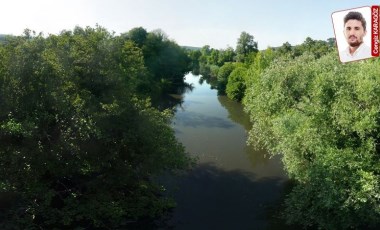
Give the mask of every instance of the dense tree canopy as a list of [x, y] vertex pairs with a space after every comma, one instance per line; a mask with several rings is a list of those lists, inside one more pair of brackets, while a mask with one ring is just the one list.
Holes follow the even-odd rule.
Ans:
[[250, 75], [253, 84], [246, 90], [245, 107], [250, 114], [253, 125], [249, 140], [266, 148], [273, 154], [281, 154], [287, 172], [297, 183], [287, 200], [286, 219], [292, 223], [297, 223], [307, 226], [316, 225], [324, 229], [341, 229], [360, 228], [379, 225], [380, 219], [380, 167], [379, 162], [380, 122], [380, 64], [379, 60], [370, 60], [342, 65], [338, 60], [336, 52], [332, 52], [317, 59], [315, 55], [306, 53], [295, 59], [289, 57], [276, 60], [260, 74]]
[[[64, 228], [71, 229], [75, 227], [83, 229], [127, 227], [143, 219], [157, 217], [173, 204], [169, 199], [160, 196], [160, 192], [163, 188], [152, 180], [153, 176], [165, 171], [173, 171], [185, 168], [189, 165], [189, 160], [185, 153], [183, 146], [176, 141], [173, 131], [168, 124], [170, 120], [170, 111], [161, 112], [153, 108], [146, 97], [147, 87], [155, 87], [148, 84], [158, 82], [157, 78], [172, 79], [187, 71], [186, 60], [181, 60], [183, 51], [173, 42], [149, 33], [142, 46], [124, 36], [115, 36], [102, 27], [90, 28], [77, 27], [72, 31], [64, 31], [58, 35], [50, 35], [46, 37], [29, 34], [8, 39], [0, 48], [0, 194], [12, 193], [17, 201], [8, 212], [0, 212], [1, 229], [43, 229]], [[147, 59], [151, 63], [158, 62], [161, 73], [157, 76], [154, 67], [147, 65]], [[169, 59], [168, 63], [162, 63], [159, 58]]]

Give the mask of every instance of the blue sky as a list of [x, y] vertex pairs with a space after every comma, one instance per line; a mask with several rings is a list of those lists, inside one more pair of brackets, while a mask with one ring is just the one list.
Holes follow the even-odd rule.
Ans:
[[82, 27], [89, 26], [93, 27], [98, 24], [117, 34], [128, 31], [133, 28], [141, 26], [150, 31], [157, 29], [163, 30], [169, 37], [180, 45], [196, 46], [200, 47], [206, 45], [219, 49], [224, 49], [230, 46], [234, 48], [242, 30], [254, 36], [259, 45], [259, 49], [264, 49], [270, 46], [279, 46], [288, 41], [293, 45], [300, 44], [308, 37], [324, 40], [330, 37], [334, 37], [331, 14], [336, 11], [364, 6], [380, 5], [380, 1], [370, 0], [357, 1], [353, 0], [290, 0], [286, 1], [272, 0], [11, 0], [0, 0], [1, 11], [0, 16], [0, 34], [6, 34], [21, 35], [24, 29], [28, 28], [37, 32], [56, 34], [63, 30], [71, 30], [77, 25]]

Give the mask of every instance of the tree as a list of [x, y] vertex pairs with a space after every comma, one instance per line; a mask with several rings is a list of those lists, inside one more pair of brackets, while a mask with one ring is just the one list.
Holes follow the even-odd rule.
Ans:
[[239, 66], [235, 63], [225, 63], [218, 71], [217, 75], [217, 79], [218, 85], [217, 84], [218, 93], [220, 94], [224, 94], [226, 89], [226, 85], [228, 84], [229, 77], [232, 72], [235, 68]]
[[249, 142], [265, 147], [273, 154], [281, 154], [287, 172], [296, 184], [286, 201], [285, 215], [288, 222], [301, 224], [307, 227], [315, 225], [323, 229], [362, 229], [380, 224], [380, 176], [379, 156], [380, 126], [379, 122], [380, 106], [380, 76], [378, 60], [374, 60], [352, 63], [352, 65], [341, 65], [335, 53], [329, 53], [319, 58], [309, 52], [294, 59], [287, 57], [279, 59], [254, 78], [254, 83], [248, 87], [244, 103], [253, 123], [249, 136]]
[[226, 91], [227, 95], [229, 98], [237, 101], [241, 101], [245, 94], [246, 86], [246, 75], [247, 69], [243, 67], [238, 67], [233, 70], [229, 76], [227, 85], [226, 86]]
[[208, 64], [211, 65], [217, 65], [220, 63], [218, 63], [220, 52], [219, 50], [215, 49], [211, 49], [211, 52], [209, 56], [208, 57]]
[[211, 52], [211, 49], [209, 45], [206, 45], [202, 47], [201, 50], [202, 56], [209, 56]]
[[285, 43], [284, 42], [282, 46], [278, 48], [277, 53], [280, 55], [284, 55], [291, 54], [292, 50], [292, 47], [290, 43], [288, 42]]
[[336, 39], [334, 38], [328, 38], [327, 41], [328, 46], [331, 48], [337, 47], [336, 46]]
[[141, 48], [144, 44], [147, 38], [148, 33], [145, 28], [139, 27], [135, 27], [137, 28], [134, 28], [129, 31], [128, 31], [126, 35], [128, 39], [134, 41], [137, 46]]
[[272, 48], [268, 48], [265, 50], [261, 51], [258, 53], [257, 53], [253, 64], [252, 67], [262, 72], [271, 65], [273, 61], [275, 58], [275, 54]]
[[225, 49], [220, 50], [219, 55], [218, 62], [218, 66], [222, 66], [224, 63], [229, 62], [233, 62], [234, 60], [235, 55], [236, 55], [233, 48], [232, 47], [228, 47]]
[[237, 60], [237, 61], [242, 62], [244, 62], [245, 59], [249, 53], [258, 51], [258, 46], [256, 41], [254, 41], [254, 37], [248, 33], [243, 31], [238, 39], [236, 48]]
[[191, 61], [191, 71], [192, 71], [194, 75], [198, 75], [200, 72], [200, 58], [202, 54], [200, 50], [190, 50], [192, 51], [188, 51], [188, 55]]
[[191, 66], [190, 59], [187, 55], [184, 49], [179, 46], [174, 42], [168, 39], [168, 36], [161, 30], [154, 30], [156, 31], [149, 32], [145, 41], [142, 47], [145, 65], [150, 74], [151, 74], [154, 87], [151, 87], [160, 93], [172, 90], [173, 84], [184, 84], [183, 78], [184, 74], [191, 70]]
[[153, 219], [160, 216], [169, 208], [173, 206], [173, 201], [162, 195], [162, 186], [153, 180], [153, 176], [166, 172], [173, 172], [189, 167], [189, 160], [182, 145], [176, 141], [173, 130], [169, 126], [171, 115], [170, 111], [159, 111], [151, 106], [149, 100], [137, 96], [141, 77], [146, 78], [150, 77], [144, 65], [142, 50], [134, 43], [119, 37], [115, 37], [102, 27], [90, 28], [77, 27], [72, 31], [63, 31], [60, 35], [15, 37], [0, 47], [0, 192], [14, 193], [18, 200], [11, 209], [2, 211], [0, 215], [2, 229], [62, 229], [85, 228], [95, 229], [108, 228], [130, 228], [132, 224], [139, 224], [141, 220]]
[[304, 42], [300, 45], [296, 46], [293, 51], [293, 57], [296, 57], [301, 55], [306, 52], [309, 52], [316, 56], [318, 58], [319, 58], [332, 51], [333, 49], [329, 43], [328, 45], [328, 42], [320, 40], [313, 40], [312, 38], [308, 37], [307, 37]]

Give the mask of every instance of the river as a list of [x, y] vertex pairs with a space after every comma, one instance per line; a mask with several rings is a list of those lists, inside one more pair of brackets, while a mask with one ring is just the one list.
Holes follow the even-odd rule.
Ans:
[[225, 96], [218, 96], [217, 90], [211, 88], [206, 82], [200, 83], [200, 77], [190, 74], [186, 76], [186, 82], [192, 85], [193, 89], [181, 95], [171, 95], [176, 98], [181, 98], [182, 103], [177, 106], [172, 125], [179, 141], [182, 142], [189, 154], [197, 158], [197, 164], [193, 169], [169, 182], [169, 192], [176, 200], [177, 206], [173, 211], [169, 223], [170, 229], [271, 229], [283, 229], [287, 228], [279, 216], [278, 212], [288, 180], [279, 157], [269, 158], [267, 152], [254, 150], [246, 144], [248, 130], [250, 126], [248, 115], [244, 113], [242, 105], [229, 99]]

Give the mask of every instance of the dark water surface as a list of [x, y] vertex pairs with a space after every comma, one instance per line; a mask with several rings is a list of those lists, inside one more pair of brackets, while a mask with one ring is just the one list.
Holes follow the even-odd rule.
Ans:
[[169, 224], [171, 229], [285, 229], [286, 227], [282, 220], [278, 218], [278, 211], [288, 179], [279, 158], [270, 159], [266, 151], [257, 151], [246, 145], [247, 133], [250, 125], [248, 116], [244, 112], [241, 104], [230, 100], [225, 96], [218, 96], [216, 90], [211, 89], [207, 83], [199, 84], [199, 77], [188, 73], [185, 81], [193, 85], [194, 89], [182, 95], [171, 95], [175, 97], [182, 97], [182, 103], [178, 105], [173, 124], [178, 140], [183, 143], [189, 153], [198, 158], [198, 163], [192, 170], [177, 178], [173, 178], [167, 181], [169, 187], [168, 192], [173, 195], [178, 205], [173, 211]]

